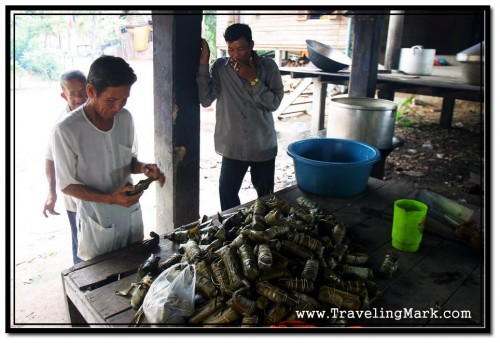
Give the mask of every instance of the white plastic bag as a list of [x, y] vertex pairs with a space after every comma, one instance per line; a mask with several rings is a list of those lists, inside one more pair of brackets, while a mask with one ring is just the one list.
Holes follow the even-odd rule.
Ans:
[[151, 285], [149, 290], [144, 299], [143, 306], [144, 313], [147, 319], [150, 324], [179, 324], [184, 323], [184, 318], [190, 316], [194, 313], [195, 291], [195, 282], [196, 278], [194, 265], [183, 263], [177, 263], [160, 274]]

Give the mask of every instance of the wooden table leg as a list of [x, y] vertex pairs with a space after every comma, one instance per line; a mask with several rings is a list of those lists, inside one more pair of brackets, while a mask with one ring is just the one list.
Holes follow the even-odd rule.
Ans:
[[321, 82], [317, 79], [314, 79], [313, 84], [313, 104], [311, 122], [311, 135], [315, 135], [321, 130], [325, 129], [325, 124], [326, 90], [327, 86], [326, 83]]
[[454, 108], [455, 102], [455, 98], [445, 96], [444, 98], [443, 96], [443, 101], [440, 119], [440, 127], [445, 128], [450, 128], [452, 123]]
[[381, 85], [378, 90], [378, 92], [377, 94], [379, 99], [383, 99], [387, 100], [394, 101], [395, 91], [390, 87], [383, 85]]
[[68, 315], [72, 326], [75, 327], [89, 327], [85, 320], [81, 314], [73, 303], [70, 298], [66, 296], [66, 300]]

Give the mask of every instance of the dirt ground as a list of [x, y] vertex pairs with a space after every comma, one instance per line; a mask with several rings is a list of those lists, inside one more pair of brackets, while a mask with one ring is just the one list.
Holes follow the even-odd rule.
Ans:
[[[397, 122], [395, 129], [395, 136], [403, 139], [404, 144], [395, 150], [387, 157], [385, 179], [406, 179], [414, 183], [416, 189], [427, 188], [465, 204], [469, 203], [475, 206], [480, 206], [483, 194], [483, 179], [485, 167], [485, 150], [489, 144], [485, 139], [485, 128], [483, 112], [479, 103], [456, 100], [452, 128], [440, 128], [439, 123], [441, 104], [440, 98], [418, 97], [415, 102], [421, 105], [411, 105], [409, 114]], [[408, 126], [404, 124], [404, 119], [408, 120]], [[405, 95], [399, 94], [399, 99]]]
[[[47, 190], [43, 166], [47, 138], [65, 102], [59, 97], [58, 83], [23, 81], [20, 88], [15, 90], [15, 171], [14, 176], [15, 198], [14, 226], [11, 230], [14, 240], [13, 262], [11, 268], [11, 325], [30, 328], [68, 325], [69, 321], [66, 311], [60, 273], [71, 266], [70, 230], [62, 202], [58, 202], [57, 208], [62, 215], [44, 218], [42, 212]], [[419, 98], [425, 105], [412, 105], [406, 127], [401, 120], [396, 125], [396, 135], [404, 140], [404, 144], [389, 155], [386, 165], [386, 177], [406, 180], [414, 184], [415, 188], [428, 188], [466, 204], [481, 206], [482, 192], [480, 182], [484, 166], [484, 119], [479, 104], [457, 101], [452, 129], [439, 129], [440, 100], [436, 98]], [[132, 66], [140, 79], [133, 89], [127, 107], [134, 115], [139, 141], [140, 160], [154, 161], [152, 126], [153, 116], [152, 61], [131, 61]], [[214, 108], [202, 109], [201, 136], [200, 186], [200, 214], [213, 215], [219, 210], [218, 191], [218, 177], [220, 169], [220, 157], [215, 154], [213, 146]], [[310, 116], [302, 114], [275, 120], [279, 141], [279, 152], [276, 165], [276, 191], [296, 183], [291, 158], [285, 154], [288, 143], [307, 136]], [[147, 190], [141, 200], [146, 233], [155, 229], [155, 192]], [[247, 174], [240, 195], [242, 202], [254, 200], [256, 195]], [[397, 94], [396, 102], [403, 102], [409, 95]], [[33, 123], [28, 127], [20, 125], [27, 117]], [[44, 105], [33, 109], [35, 103]]]

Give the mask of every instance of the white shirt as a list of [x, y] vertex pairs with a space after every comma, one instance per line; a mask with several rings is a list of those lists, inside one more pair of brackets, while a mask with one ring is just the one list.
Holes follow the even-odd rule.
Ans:
[[[74, 200], [73, 200], [71, 196], [64, 194], [63, 193], [64, 202], [66, 210], [69, 211], [76, 212], [76, 204]], [[46, 160], [54, 161], [53, 153], [53, 149], [52, 145], [53, 137], [54, 130], [52, 130], [49, 141], [47, 147], [46, 156]], [[67, 106], [66, 104], [65, 110], [61, 112], [61, 113], [58, 118], [58, 122], [65, 118], [71, 111], [68, 104]]]
[[[133, 119], [129, 111], [122, 109], [114, 118], [113, 127], [108, 131], [101, 131], [92, 124], [86, 116], [81, 106], [63, 120], [58, 123], [55, 129], [53, 144], [58, 187], [62, 190], [72, 184], [78, 184], [85, 185], [104, 193], [111, 193], [128, 182], [132, 183], [131, 172], [131, 157], [137, 157], [137, 147], [134, 128]], [[144, 236], [141, 210], [139, 203], [127, 207], [87, 201], [76, 199], [77, 207], [78, 239], [78, 256], [85, 260], [92, 258], [142, 240]]]

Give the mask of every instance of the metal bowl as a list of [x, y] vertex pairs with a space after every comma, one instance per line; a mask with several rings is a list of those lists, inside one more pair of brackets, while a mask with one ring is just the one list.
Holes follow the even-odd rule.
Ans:
[[351, 58], [327, 45], [314, 40], [306, 40], [309, 58], [312, 63], [317, 67], [327, 72], [336, 72], [347, 67], [351, 65]]

